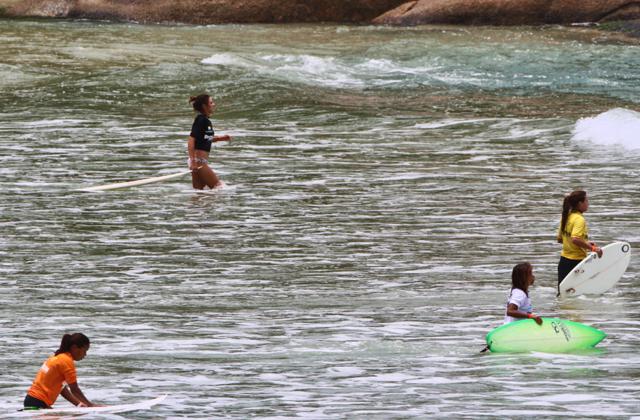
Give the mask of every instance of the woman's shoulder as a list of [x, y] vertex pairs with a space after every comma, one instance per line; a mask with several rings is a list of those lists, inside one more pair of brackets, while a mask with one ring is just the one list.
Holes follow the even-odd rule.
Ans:
[[195, 116], [194, 121], [204, 121], [208, 122], [211, 120], [208, 117], [200, 113], [199, 113]]
[[205, 115], [201, 114], [197, 114], [194, 119], [192, 126], [192, 130], [203, 130], [212, 125], [210, 121]]
[[526, 292], [519, 288], [512, 288], [510, 292], [510, 296], [518, 298], [523, 296], [525, 297], [527, 296]]
[[582, 212], [578, 211], [573, 211], [569, 214], [569, 218], [572, 219], [584, 219], [584, 216]]
[[56, 366], [62, 366], [69, 365], [69, 364], [73, 365], [73, 359], [70, 353], [66, 352], [65, 353], [61, 353], [57, 355], [53, 355], [47, 360], [47, 364], [51, 367]]

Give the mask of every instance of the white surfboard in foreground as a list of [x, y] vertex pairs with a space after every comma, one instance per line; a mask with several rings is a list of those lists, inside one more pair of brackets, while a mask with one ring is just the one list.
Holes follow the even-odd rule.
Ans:
[[148, 184], [166, 181], [172, 179], [179, 178], [191, 173], [191, 170], [188, 170], [172, 174], [132, 181], [116, 183], [98, 186], [89, 187], [85, 188], [81, 188], [80, 191], [92, 192], [126, 188]]
[[602, 247], [603, 255], [599, 259], [596, 253], [591, 253], [574, 268], [563, 280], [559, 286], [560, 297], [573, 296], [583, 294], [601, 294], [613, 287], [620, 279], [627, 269], [630, 259], [631, 250], [630, 245], [626, 242], [615, 242]]
[[141, 410], [147, 410], [163, 401], [167, 395], [163, 395], [154, 399], [137, 403], [105, 406], [101, 407], [70, 407], [32, 410], [26, 410], [21, 413], [33, 415], [45, 415], [78, 414], [101, 413], [120, 413]]

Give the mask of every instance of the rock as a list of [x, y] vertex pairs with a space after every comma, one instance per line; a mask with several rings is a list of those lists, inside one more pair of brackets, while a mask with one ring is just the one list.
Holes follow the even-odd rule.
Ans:
[[635, 20], [629, 20], [621, 21], [607, 22], [599, 26], [600, 30], [617, 32], [634, 38], [640, 38], [640, 18]]
[[551, 24], [567, 24], [577, 22], [602, 22], [640, 18], [640, 4], [635, 0], [419, 0], [408, 2], [374, 19], [372, 23], [400, 25], [441, 24], [489, 25], [528, 25]]
[[[10, 15], [23, 15], [22, 10], [29, 10], [28, 16], [49, 17], [66, 17], [73, 6], [74, 0], [53, 0], [45, 2], [35, 2], [30, 0], [26, 0], [22, 2], [8, 1], [0, 1], [0, 5], [3, 9], [5, 14]], [[17, 10], [20, 13], [16, 13]]]
[[4, 6], [6, 14], [16, 16], [42, 16], [109, 19], [145, 22], [176, 22], [202, 24], [229, 23], [280, 23], [303, 22], [369, 22], [375, 17], [402, 4], [406, 0], [225, 0], [47, 0], [0, 0], [0, 8]]
[[343, 22], [348, 23], [370, 23], [401, 25], [440, 24], [517, 25], [564, 24], [579, 22], [604, 22], [640, 19], [640, 3], [636, 0], [416, 0], [410, 1], [400, 0], [77, 0], [0, 0], [0, 13], [9, 16], [41, 16], [120, 20], [144, 22], [177, 22], [198, 24], [241, 23]]

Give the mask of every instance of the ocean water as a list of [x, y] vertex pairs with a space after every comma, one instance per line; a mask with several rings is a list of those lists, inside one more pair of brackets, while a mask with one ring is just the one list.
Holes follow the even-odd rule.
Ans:
[[[132, 403], [167, 393], [166, 402], [153, 410], [91, 418], [312, 419], [497, 418], [640, 418], [640, 291], [635, 251], [640, 245], [640, 46], [589, 29], [420, 27], [407, 29], [364, 26], [292, 25], [167, 26], [56, 20], [0, 20], [0, 386], [0, 417], [12, 419], [43, 360], [56, 349], [64, 332], [82, 331], [93, 341], [87, 358], [77, 364], [80, 387], [91, 400], [104, 404]], [[486, 333], [501, 324], [513, 265], [524, 260], [533, 263], [537, 281], [530, 292], [537, 313], [591, 324], [609, 334], [596, 351], [573, 354], [480, 354]], [[586, 214], [592, 238], [601, 245], [618, 240], [629, 241], [633, 252], [629, 269], [615, 288], [603, 295], [560, 300], [554, 296], [559, 247], [554, 238], [563, 195], [576, 188], [587, 189], [592, 206]], [[193, 116], [187, 98], [206, 90], [219, 104], [213, 120], [217, 133], [233, 135], [233, 141], [214, 145], [211, 162], [227, 186], [215, 192], [193, 192], [188, 178], [106, 193], [81, 193], [83, 187], [174, 173], [185, 169], [186, 142]]]

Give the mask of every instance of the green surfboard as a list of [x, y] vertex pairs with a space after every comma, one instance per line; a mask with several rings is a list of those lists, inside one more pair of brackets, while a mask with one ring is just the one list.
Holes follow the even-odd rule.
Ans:
[[539, 326], [533, 319], [528, 319], [516, 321], [503, 325], [489, 332], [486, 337], [487, 347], [493, 352], [528, 352], [533, 351], [551, 353], [562, 353], [592, 348], [607, 336], [604, 332], [593, 327], [579, 323], [555, 318], [543, 318], [543, 324]]

